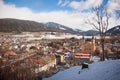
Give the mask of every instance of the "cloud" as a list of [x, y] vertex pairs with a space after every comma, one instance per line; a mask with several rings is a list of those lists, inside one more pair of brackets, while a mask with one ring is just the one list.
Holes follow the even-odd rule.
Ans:
[[115, 16], [118, 16], [118, 15], [116, 15], [116, 11], [119, 11], [119, 17], [120, 17], [120, 0], [109, 0], [107, 5], [106, 6], [108, 7], [108, 11]]
[[64, 2], [61, 0], [60, 0], [58, 1], [58, 5], [60, 5]]
[[4, 0], [0, 0], [0, 18], [8, 18], [6, 17], [11, 18], [17, 18], [24, 19], [29, 17], [28, 14], [31, 15], [33, 14], [30, 9], [26, 7], [18, 8], [14, 5], [12, 4], [6, 4], [2, 1]]
[[103, 1], [104, 0], [85, 0], [87, 1], [82, 0], [80, 1], [72, 1], [69, 5], [70, 7], [76, 10], [80, 10], [81, 11], [87, 9], [89, 9], [93, 7], [97, 7], [101, 5]]
[[109, 0], [108, 5], [109, 8], [111, 8], [111, 10], [120, 10], [120, 0]]
[[62, 4], [60, 5], [63, 7], [69, 4], [71, 2], [67, 0], [64, 0], [66, 1]]
[[59, 5], [62, 7], [66, 6], [71, 2], [68, 0], [59, 0], [58, 2], [58, 6]]

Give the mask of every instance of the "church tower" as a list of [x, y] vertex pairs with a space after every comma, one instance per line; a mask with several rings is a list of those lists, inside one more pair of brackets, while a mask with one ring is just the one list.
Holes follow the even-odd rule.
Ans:
[[92, 36], [92, 40], [91, 40], [94, 45], [95, 45], [95, 38], [93, 34]]
[[85, 42], [85, 38], [83, 34], [82, 36], [82, 42], [84, 45]]

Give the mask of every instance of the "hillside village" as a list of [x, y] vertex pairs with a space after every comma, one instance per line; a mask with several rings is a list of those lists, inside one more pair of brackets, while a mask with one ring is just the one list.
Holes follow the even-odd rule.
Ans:
[[[99, 38], [95, 36], [88, 36], [90, 37], [84, 36], [80, 36], [71, 34], [63, 33], [57, 33], [45, 32], [39, 33], [25, 32], [20, 34], [8, 33], [1, 33], [0, 36], [0, 77], [1, 75], [0, 79], [5, 80], [13, 80], [13, 78], [17, 80], [17, 79], [28, 80], [26, 79], [32, 80], [35, 78], [40, 78], [38, 79], [45, 77], [49, 77], [59, 72], [74, 66], [79, 66], [83, 63], [89, 63], [98, 62], [100, 61], [101, 53], [100, 38]], [[120, 38], [118, 37], [112, 37], [110, 36], [106, 38], [105, 47], [105, 56], [106, 60], [109, 60], [120, 59]]]

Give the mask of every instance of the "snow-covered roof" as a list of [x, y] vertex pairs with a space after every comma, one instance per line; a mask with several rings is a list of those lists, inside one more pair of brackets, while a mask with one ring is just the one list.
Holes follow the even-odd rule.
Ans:
[[120, 80], [120, 60], [111, 60], [109, 61], [99, 62], [97, 63], [89, 64], [89, 69], [82, 70], [81, 67], [82, 66], [76, 66], [71, 68], [64, 71], [62, 71], [49, 78], [45, 78], [42, 80]]

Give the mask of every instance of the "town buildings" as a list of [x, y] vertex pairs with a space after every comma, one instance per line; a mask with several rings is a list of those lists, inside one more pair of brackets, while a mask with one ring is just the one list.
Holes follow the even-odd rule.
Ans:
[[[64, 34], [64, 39], [62, 35], [59, 34], [59, 39], [58, 37], [58, 33], [56, 38], [54, 34], [54, 38], [50, 37], [49, 39], [33, 36], [28, 36], [29, 35], [27, 32], [27, 36], [28, 37], [22, 35], [26, 35], [25, 33], [21, 35], [23, 36], [22, 37], [15, 35], [12, 34], [8, 36], [7, 35], [5, 36], [2, 35], [0, 38], [0, 69], [6, 68], [6, 66], [12, 66], [10, 65], [18, 66], [24, 69], [24, 68], [29, 70], [29, 68], [36, 73], [47, 72], [51, 71], [51, 73], [55, 73], [56, 69], [59, 69], [58, 66], [61, 66], [62, 68], [68, 68], [75, 65], [79, 65], [83, 62], [88, 62], [90, 63], [94, 57], [92, 56], [96, 56], [100, 57], [101, 46], [99, 44], [99, 39], [93, 38], [94, 37], [86, 38], [87, 37], [82, 38], [82, 36], [78, 36], [77, 39], [75, 35], [69, 35], [69, 38], [67, 38]], [[112, 59], [116, 59], [120, 58], [119, 51], [119, 41], [112, 44], [111, 44], [108, 39], [105, 44], [106, 52], [109, 59], [109, 57]], [[52, 72], [51, 69], [51, 68], [54, 68]], [[43, 34], [39, 36], [44, 36]], [[38, 36], [36, 32], [35, 34]], [[29, 34], [32, 35], [34, 34]], [[45, 35], [47, 35], [46, 33]], [[62, 38], [60, 37], [62, 36]], [[111, 54], [112, 52], [112, 56]], [[63, 70], [65, 69], [61, 69]], [[68, 34], [67, 35], [68, 37]]]

